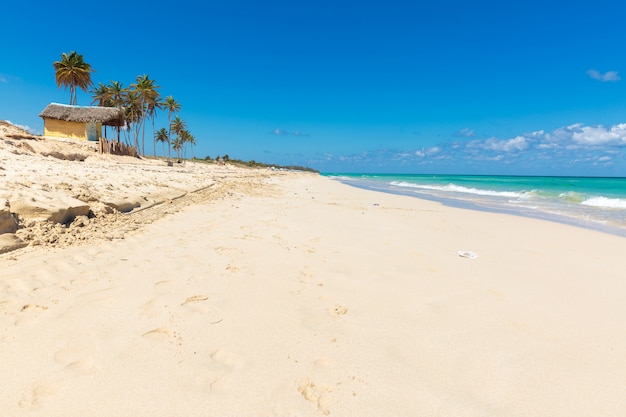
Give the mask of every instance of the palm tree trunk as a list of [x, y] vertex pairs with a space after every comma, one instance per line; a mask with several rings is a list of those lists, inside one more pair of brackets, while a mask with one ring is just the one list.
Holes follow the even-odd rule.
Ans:
[[142, 139], [141, 148], [141, 156], [145, 155], [145, 117], [143, 107], [142, 109], [142, 113], [140, 127]]
[[171, 160], [171, 113], [169, 113], [168, 116], [169, 125], [168, 130], [168, 160]]
[[152, 127], [153, 145], [154, 156], [156, 159], [156, 142], [155, 129], [154, 118], [154, 114], [151, 119], [152, 123]]

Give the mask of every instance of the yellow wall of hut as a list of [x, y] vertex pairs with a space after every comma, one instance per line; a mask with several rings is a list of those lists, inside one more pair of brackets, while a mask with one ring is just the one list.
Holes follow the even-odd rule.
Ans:
[[[48, 136], [83, 140], [87, 141], [87, 123], [66, 121], [54, 119], [44, 118], [44, 136]], [[99, 140], [101, 136], [101, 123], [96, 123], [96, 129]]]

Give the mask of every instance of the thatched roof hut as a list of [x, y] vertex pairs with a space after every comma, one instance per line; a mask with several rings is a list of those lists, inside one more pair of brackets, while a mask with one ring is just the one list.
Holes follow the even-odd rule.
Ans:
[[51, 103], [38, 115], [43, 118], [44, 124], [44, 136], [93, 141], [98, 141], [101, 137], [102, 126], [123, 126], [124, 122], [124, 114], [123, 110], [113, 107], [75, 106]]
[[109, 126], [124, 126], [124, 114], [123, 110], [115, 107], [78, 106], [73, 106], [54, 103], [51, 103], [41, 112], [39, 116], [45, 119], [54, 119], [68, 122], [89, 123], [96, 123]]

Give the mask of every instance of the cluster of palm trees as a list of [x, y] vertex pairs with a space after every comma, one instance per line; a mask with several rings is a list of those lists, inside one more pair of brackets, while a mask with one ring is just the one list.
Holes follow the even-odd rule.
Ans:
[[[181, 105], [174, 97], [168, 96], [162, 99], [159, 91], [160, 87], [147, 75], [141, 75], [126, 89], [119, 81], [113, 81], [107, 85], [100, 83], [91, 92], [93, 96], [92, 104], [107, 107], [116, 107], [124, 110], [126, 125], [126, 140], [129, 144], [133, 142], [135, 147], [145, 156], [145, 142], [146, 120], [151, 120], [154, 143], [154, 153], [156, 157], [156, 142], [160, 142], [164, 145], [168, 143], [168, 157], [171, 157], [171, 149], [176, 151], [180, 160], [187, 144], [195, 146], [195, 139], [188, 129], [185, 122], [177, 115], [173, 118], [171, 117], [181, 110]], [[155, 127], [155, 117], [159, 109], [167, 112], [169, 129], [162, 128], [157, 131]], [[118, 143], [120, 138], [118, 128]], [[172, 134], [176, 135], [172, 141]]]
[[[167, 96], [163, 100], [159, 91], [160, 87], [147, 75], [141, 75], [128, 87], [124, 87], [119, 81], [112, 81], [107, 85], [100, 83], [90, 91], [93, 96], [92, 104], [105, 107], [116, 107], [123, 110], [125, 115], [125, 123], [124, 130], [126, 143], [135, 147], [141, 154], [145, 155], [145, 127], [147, 118], [151, 120], [154, 143], [154, 156], [156, 156], [156, 142], [160, 142], [164, 145], [168, 143], [168, 158], [172, 157], [170, 149], [175, 149], [180, 160], [184, 155], [186, 145], [195, 145], [195, 139], [188, 129], [185, 122], [177, 115], [171, 118], [182, 109], [180, 103], [171, 96]], [[65, 87], [70, 89], [70, 105], [76, 105], [76, 86], [85, 91], [93, 85], [91, 78], [92, 67], [84, 61], [82, 56], [74, 51], [68, 54], [62, 53], [61, 60], [53, 63], [58, 88]], [[155, 118], [159, 109], [167, 112], [169, 129], [162, 128], [155, 132]], [[121, 128], [117, 126], [117, 141], [120, 142], [120, 134]], [[172, 141], [172, 133], [175, 137]], [[139, 140], [141, 136], [141, 147]]]

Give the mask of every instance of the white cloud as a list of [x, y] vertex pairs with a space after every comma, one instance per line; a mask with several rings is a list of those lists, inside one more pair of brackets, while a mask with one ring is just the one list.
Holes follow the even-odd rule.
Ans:
[[480, 143], [480, 147], [486, 150], [490, 150], [500, 152], [515, 152], [524, 151], [528, 149], [530, 145], [528, 139], [523, 136], [518, 136], [511, 139], [506, 140], [502, 140], [495, 138], [490, 138]]
[[610, 127], [600, 125], [594, 126], [588, 126], [578, 123], [556, 129], [550, 133], [541, 130], [523, 134], [509, 139], [502, 139], [495, 137], [484, 140], [475, 140], [466, 144], [465, 149], [470, 150], [480, 149], [487, 151], [511, 153], [533, 150], [550, 151], [556, 151], [562, 149], [571, 151], [593, 147], [626, 147], [626, 123], [617, 124]]
[[442, 150], [438, 147], [430, 147], [432, 148], [417, 150], [414, 152], [415, 156], [422, 158], [429, 156], [434, 155], [440, 152]]
[[464, 128], [459, 131], [455, 133], [455, 136], [462, 137], [472, 137], [476, 136], [474, 130], [468, 128]]
[[608, 71], [604, 74], [594, 69], [591, 69], [587, 71], [587, 73], [591, 78], [605, 82], [615, 82], [620, 80], [621, 78], [618, 73], [617, 71]]
[[626, 123], [618, 124], [607, 128], [601, 125], [593, 126], [585, 126], [580, 123], [562, 127], [554, 130], [551, 135], [545, 135], [547, 141], [556, 144], [562, 144], [569, 148], [576, 148], [582, 146], [626, 146]]
[[537, 149], [544, 150], [553, 149], [558, 148], [559, 145], [558, 144], [550, 143], [541, 143], [537, 145]]
[[287, 135], [291, 135], [301, 137], [306, 137], [310, 136], [310, 134], [299, 131], [290, 132], [284, 129], [278, 128], [277, 128], [272, 131], [273, 134], [278, 135], [282, 135], [286, 136]]
[[8, 81], [4, 76], [0, 75], [0, 83], [8, 83]]
[[604, 145], [626, 146], [626, 123], [622, 123], [608, 128], [608, 129], [602, 126], [583, 126], [577, 125], [572, 134], [572, 140], [576, 143], [583, 145], [589, 145], [593, 146]]

